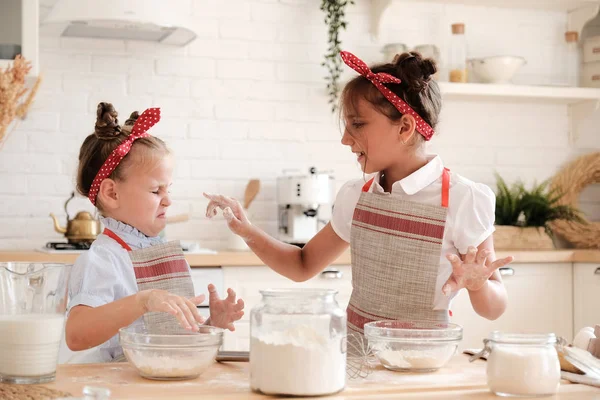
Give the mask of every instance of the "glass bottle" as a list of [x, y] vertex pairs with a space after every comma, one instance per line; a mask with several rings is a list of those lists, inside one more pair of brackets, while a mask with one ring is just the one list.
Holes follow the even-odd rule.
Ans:
[[567, 62], [567, 82], [568, 86], [575, 87], [579, 86], [580, 65], [580, 56], [578, 44], [578, 31], [569, 31], [565, 33], [566, 46], [567, 50], [566, 60]]
[[450, 50], [448, 59], [449, 73], [449, 81], [454, 82], [467, 83], [467, 52], [466, 39], [464, 34], [465, 30], [465, 25], [462, 23], [456, 23], [451, 25], [452, 33], [449, 45]]

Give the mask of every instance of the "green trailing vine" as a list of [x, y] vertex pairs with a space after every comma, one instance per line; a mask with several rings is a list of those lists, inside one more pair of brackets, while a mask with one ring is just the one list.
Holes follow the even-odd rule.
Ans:
[[324, 21], [328, 28], [328, 49], [325, 55], [325, 60], [321, 65], [327, 68], [329, 74], [326, 78], [329, 101], [332, 107], [332, 113], [336, 111], [337, 107], [337, 101], [340, 90], [339, 85], [339, 81], [342, 71], [342, 61], [339, 55], [341, 50], [339, 34], [342, 29], [346, 29], [347, 25], [345, 18], [345, 9], [348, 4], [353, 5], [355, 0], [322, 0], [321, 9], [326, 15]]

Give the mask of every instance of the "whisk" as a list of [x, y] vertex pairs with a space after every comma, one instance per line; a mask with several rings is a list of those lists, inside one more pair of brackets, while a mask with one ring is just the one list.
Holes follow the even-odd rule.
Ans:
[[350, 379], [367, 378], [373, 370], [373, 366], [378, 362], [374, 355], [372, 347], [365, 341], [364, 336], [358, 333], [352, 333], [347, 335], [347, 364], [346, 371], [347, 375]]

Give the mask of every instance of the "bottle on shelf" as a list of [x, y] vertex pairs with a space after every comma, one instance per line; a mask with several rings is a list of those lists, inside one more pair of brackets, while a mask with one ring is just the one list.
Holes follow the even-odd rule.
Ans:
[[449, 45], [450, 50], [448, 60], [449, 72], [449, 82], [459, 82], [463, 83], [467, 82], [467, 52], [466, 39], [464, 34], [465, 32], [465, 25], [462, 23], [456, 23], [451, 25], [452, 33]]
[[585, 87], [600, 88], [600, 12], [594, 18], [587, 22], [581, 30], [581, 34], [579, 39], [582, 45], [581, 62], [580, 86]]
[[577, 31], [568, 31], [565, 33], [566, 47], [567, 50], [566, 55], [566, 63], [567, 67], [566, 72], [567, 79], [566, 81], [568, 86], [573, 87], [577, 87], [581, 84], [579, 79], [581, 66], [580, 57], [580, 53], [578, 44], [579, 40], [579, 36]]

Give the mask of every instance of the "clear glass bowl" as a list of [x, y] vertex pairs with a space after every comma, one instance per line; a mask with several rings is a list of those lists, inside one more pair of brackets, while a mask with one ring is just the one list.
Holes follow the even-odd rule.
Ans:
[[223, 341], [223, 329], [207, 326], [201, 326], [200, 331], [181, 334], [150, 334], [144, 325], [133, 325], [119, 330], [120, 342], [127, 360], [136, 368], [142, 377], [157, 380], [176, 380], [193, 379], [199, 376], [214, 363], [217, 352]]
[[370, 348], [385, 368], [396, 371], [419, 372], [428, 372], [435, 371], [446, 365], [455, 353], [462, 338], [462, 327], [456, 324], [424, 321], [406, 321], [384, 320], [365, 324], [364, 331]]

